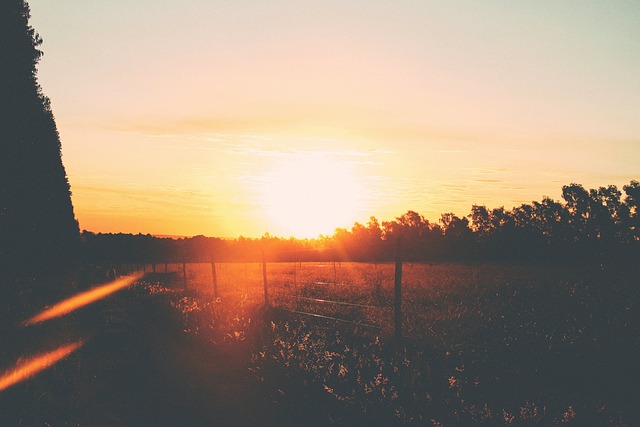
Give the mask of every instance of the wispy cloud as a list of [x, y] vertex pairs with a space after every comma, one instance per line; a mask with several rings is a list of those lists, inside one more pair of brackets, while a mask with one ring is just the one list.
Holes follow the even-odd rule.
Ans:
[[475, 179], [472, 181], [476, 182], [487, 183], [499, 183], [504, 182], [503, 180], [499, 179]]
[[72, 187], [73, 192], [77, 194], [82, 193], [88, 194], [92, 202], [90, 210], [103, 212], [111, 210], [118, 211], [123, 209], [122, 205], [125, 205], [127, 210], [144, 211], [152, 211], [158, 208], [177, 210], [181, 211], [188, 210], [195, 213], [200, 212], [210, 212], [212, 207], [215, 203], [215, 197], [210, 194], [188, 189], [142, 187], [134, 186], [125, 188], [116, 186], [81, 186]]

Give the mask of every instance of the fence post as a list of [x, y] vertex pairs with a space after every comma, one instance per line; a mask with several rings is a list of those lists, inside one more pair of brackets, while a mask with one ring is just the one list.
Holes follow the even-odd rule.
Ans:
[[263, 275], [264, 297], [264, 302], [265, 306], [269, 306], [268, 296], [267, 275], [266, 265], [265, 254], [264, 249], [262, 252], [262, 269]]
[[333, 248], [333, 261], [334, 279], [334, 285], [338, 284], [337, 283], [337, 276], [336, 261], [337, 255], [335, 245]]
[[395, 273], [394, 283], [395, 295], [394, 302], [395, 338], [398, 343], [402, 340], [402, 260], [401, 255], [402, 241], [401, 237], [398, 237], [396, 250]]
[[218, 290], [217, 275], [215, 261], [213, 255], [211, 258], [211, 265], [212, 277], [213, 285], [214, 299], [218, 299]]
[[294, 264], [293, 266], [294, 284], [295, 302], [296, 310], [299, 310], [299, 299], [300, 295], [297, 283], [297, 264], [298, 262], [297, 251], [294, 250]]
[[187, 288], [187, 282], [186, 265], [186, 261], [183, 260], [182, 267], [183, 265], [183, 285], [185, 291]]

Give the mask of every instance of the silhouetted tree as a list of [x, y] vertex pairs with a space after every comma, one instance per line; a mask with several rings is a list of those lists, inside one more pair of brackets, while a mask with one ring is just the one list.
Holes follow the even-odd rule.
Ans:
[[625, 203], [629, 211], [628, 226], [630, 240], [635, 241], [640, 241], [640, 183], [636, 180], [632, 180], [629, 185], [622, 186], [626, 194]]
[[473, 253], [473, 233], [469, 226], [469, 220], [465, 217], [459, 217], [452, 213], [443, 213], [440, 220], [444, 237], [442, 245], [443, 257], [451, 260], [464, 261], [473, 258], [476, 254]]
[[489, 212], [486, 206], [482, 205], [472, 205], [470, 216], [471, 220], [471, 227], [475, 234], [478, 239], [483, 240], [487, 239], [491, 235], [493, 231], [493, 225], [490, 216]]
[[383, 237], [383, 231], [380, 222], [373, 216], [371, 216], [366, 228], [367, 243], [369, 252], [369, 260], [377, 262], [385, 259], [384, 249], [382, 237]]
[[623, 229], [628, 223], [629, 209], [621, 200], [621, 193], [615, 185], [610, 185], [606, 187], [600, 187], [596, 190], [592, 188], [589, 193], [591, 200], [591, 219], [596, 230], [595, 235], [602, 241], [611, 244], [626, 240], [628, 233]]
[[418, 261], [433, 260], [440, 257], [440, 246], [442, 238], [442, 229], [437, 224], [433, 224], [422, 215], [414, 211], [409, 211], [390, 222], [383, 222], [384, 234], [385, 238], [388, 242], [387, 247], [387, 251], [390, 255], [394, 253], [396, 243], [398, 238], [402, 238], [402, 245], [401, 249], [403, 258], [408, 261]]
[[540, 231], [545, 238], [548, 244], [555, 244], [566, 243], [568, 236], [569, 216], [566, 208], [559, 202], [555, 201], [548, 197], [543, 197], [542, 202], [533, 202], [532, 222], [532, 226], [540, 230]]
[[590, 200], [589, 193], [582, 185], [573, 183], [562, 187], [562, 194], [563, 198], [566, 202], [566, 207], [569, 215], [568, 220], [568, 227], [573, 241], [583, 241], [589, 238], [591, 233], [588, 226], [588, 222], [590, 213], [589, 210]]
[[3, 0], [0, 4], [0, 260], [1, 274], [9, 271], [29, 274], [58, 267], [64, 267], [69, 261], [79, 240], [79, 229], [73, 213], [69, 186], [61, 159], [60, 142], [49, 100], [43, 95], [36, 76], [36, 66], [43, 53], [37, 48], [43, 41], [29, 24], [30, 12], [27, 3], [22, 0]]

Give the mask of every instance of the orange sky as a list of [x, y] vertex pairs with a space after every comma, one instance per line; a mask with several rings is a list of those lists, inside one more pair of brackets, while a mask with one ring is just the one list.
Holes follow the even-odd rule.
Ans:
[[640, 69], [640, 3], [584, 2], [573, 4], [545, 1], [530, 5], [510, 2], [329, 1], [325, 2], [263, 1], [212, 2], [190, 1], [87, 2], [31, 0], [32, 24], [45, 40], [39, 76], [45, 94], [50, 97], [63, 144], [63, 158], [72, 187], [75, 212], [82, 230], [180, 235], [257, 236], [265, 234], [312, 236], [376, 216], [385, 221], [413, 209], [436, 221], [444, 211], [467, 215], [473, 203], [509, 207], [548, 196], [559, 199], [561, 186], [575, 181], [590, 187], [611, 184], [622, 185], [640, 177], [640, 79], [636, 70]]

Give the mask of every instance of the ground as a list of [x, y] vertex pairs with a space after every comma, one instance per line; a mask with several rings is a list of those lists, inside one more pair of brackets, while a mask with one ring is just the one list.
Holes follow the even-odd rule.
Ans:
[[19, 332], [31, 334], [28, 340], [44, 342], [48, 348], [56, 339], [67, 340], [73, 336], [88, 337], [84, 346], [61, 363], [34, 378], [0, 393], [4, 425], [178, 426], [223, 425], [227, 426], [280, 425], [287, 416], [274, 408], [267, 392], [249, 371], [250, 351], [248, 347], [214, 346], [184, 332], [176, 315], [167, 311], [171, 308], [135, 290], [125, 290], [80, 311], [71, 317], [35, 331]]
[[[35, 326], [3, 325], [0, 352], [3, 370], [18, 360], [74, 342], [85, 343], [76, 351], [51, 368], [0, 393], [2, 426], [122, 426], [405, 425], [463, 426], [467, 425], [542, 426], [588, 425], [629, 426], [640, 423], [640, 372], [637, 362], [640, 351], [640, 298], [635, 271], [496, 267], [440, 266], [410, 266], [405, 273], [404, 340], [395, 342], [390, 324], [378, 331], [264, 308], [260, 285], [254, 293], [236, 285], [251, 271], [240, 265], [241, 279], [221, 281], [224, 294], [219, 300], [199, 289], [183, 290], [181, 284], [166, 287], [156, 282], [141, 282], [61, 318]], [[365, 297], [387, 306], [394, 289], [379, 281], [378, 266], [362, 265], [371, 276], [360, 285], [327, 287], [334, 298]], [[384, 323], [389, 313], [384, 311], [366, 323]], [[319, 297], [315, 284], [304, 295]], [[350, 313], [353, 320], [364, 314]]]

